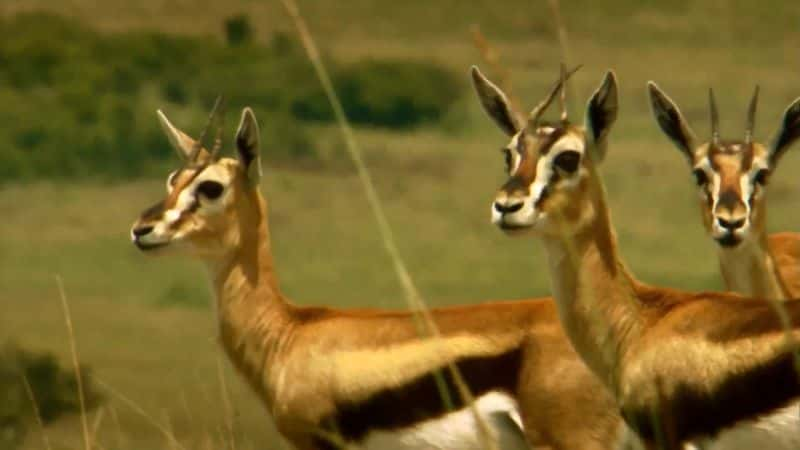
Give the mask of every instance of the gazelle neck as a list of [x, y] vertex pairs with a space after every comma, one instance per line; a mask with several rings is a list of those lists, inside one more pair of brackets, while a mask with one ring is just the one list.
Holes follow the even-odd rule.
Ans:
[[232, 251], [223, 259], [209, 264], [217, 308], [220, 340], [230, 358], [255, 389], [271, 402], [274, 397], [267, 387], [271, 385], [271, 363], [284, 347], [292, 328], [292, 308], [281, 295], [273, 264], [265, 201], [258, 192], [253, 191], [255, 210], [242, 212], [239, 217], [243, 224], [254, 224], [240, 227], [238, 243]]
[[768, 237], [762, 222], [754, 225], [758, 230], [751, 238], [744, 241], [734, 248], [718, 247], [718, 258], [726, 289], [750, 297], [777, 300], [785, 300], [791, 297], [782, 279], [768, 244]]
[[632, 339], [639, 333], [639, 306], [635, 293], [635, 281], [619, 257], [615, 238], [601, 185], [597, 181], [593, 181], [597, 190], [592, 201], [594, 216], [586, 227], [576, 235], [556, 237], [547, 235], [543, 238], [549, 265], [552, 293], [557, 303], [560, 319], [575, 348], [593, 371], [613, 392], [617, 392], [619, 363]]

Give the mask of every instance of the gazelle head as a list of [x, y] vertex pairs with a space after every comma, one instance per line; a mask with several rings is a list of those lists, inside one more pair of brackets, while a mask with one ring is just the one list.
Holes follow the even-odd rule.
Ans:
[[[568, 118], [565, 97], [565, 84], [571, 74], [562, 66], [561, 75], [545, 99], [538, 104], [524, 121], [517, 118], [503, 92], [483, 76], [476, 66], [472, 68], [473, 83], [485, 111], [511, 139], [501, 150], [506, 158], [508, 179], [497, 193], [491, 207], [492, 222], [507, 233], [516, 234], [527, 231], [543, 234], [560, 234], [576, 232], [594, 217], [590, 180], [594, 172], [593, 164], [602, 160], [605, 152], [607, 136], [617, 116], [617, 81], [613, 72], [607, 72], [601, 85], [590, 98], [586, 109], [584, 126], [573, 125]], [[561, 118], [557, 123], [542, 123], [541, 116], [560, 92]]]
[[200, 139], [194, 140], [171, 124], [162, 112], [158, 110], [158, 118], [171, 144], [185, 160], [183, 167], [171, 173], [166, 180], [166, 197], [143, 212], [131, 229], [132, 242], [142, 251], [158, 253], [168, 249], [181, 249], [198, 256], [211, 259], [222, 257], [241, 244], [243, 232], [247, 227], [259, 223], [262, 199], [258, 189], [261, 173], [259, 153], [259, 135], [257, 122], [251, 108], [244, 108], [236, 137], [237, 158], [219, 158], [221, 125], [211, 152], [203, 148], [203, 137], [218, 113], [218, 102]]
[[705, 142], [699, 142], [675, 103], [654, 82], [648, 82], [648, 90], [653, 112], [660, 127], [687, 159], [699, 189], [701, 210], [704, 224], [711, 237], [724, 247], [734, 247], [749, 239], [756, 239], [765, 233], [765, 212], [764, 189], [781, 156], [800, 135], [800, 99], [795, 100], [784, 112], [782, 125], [771, 145], [767, 146], [753, 140], [753, 134], [758, 96], [758, 86], [754, 92], [747, 113], [745, 133], [741, 140], [724, 140], [720, 138], [717, 108], [712, 90], [709, 90], [709, 98], [711, 122], [711, 138]]

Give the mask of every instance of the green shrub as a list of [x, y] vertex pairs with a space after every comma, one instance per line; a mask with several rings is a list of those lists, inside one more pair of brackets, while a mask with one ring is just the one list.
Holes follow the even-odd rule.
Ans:
[[[365, 61], [333, 72], [334, 83], [348, 118], [355, 123], [400, 128], [412, 127], [421, 123], [439, 121], [459, 97], [462, 90], [462, 84], [459, 78], [438, 66], [426, 63], [402, 61]], [[328, 121], [332, 119], [332, 111], [323, 92], [319, 88], [294, 102], [292, 110], [299, 118]]]
[[[23, 350], [12, 344], [6, 344], [0, 348], [0, 416], [0, 449], [13, 448], [21, 442], [26, 430], [35, 419], [35, 410], [44, 424], [50, 423], [65, 414], [80, 413], [80, 407], [76, 377], [73, 370], [60, 367], [55, 356], [49, 353], [36, 353]], [[88, 368], [81, 367], [80, 371], [86, 407], [90, 409], [98, 405], [102, 399], [93, 386]], [[36, 402], [36, 410], [33, 407], [31, 393]], [[30, 394], [25, 384], [26, 380], [30, 389]]]
[[253, 30], [247, 15], [241, 14], [243, 15], [236, 15], [225, 20], [225, 31], [226, 39], [229, 45], [238, 45], [252, 41]]
[[[63, 17], [31, 12], [0, 20], [0, 136], [0, 181], [31, 178], [99, 177], [114, 179], [141, 176], [158, 169], [175, 156], [159, 128], [154, 111], [161, 107], [178, 127], [196, 136], [215, 98], [222, 93], [227, 97], [226, 147], [230, 147], [239, 109], [246, 105], [254, 106], [262, 125], [264, 146], [271, 160], [321, 160], [316, 144], [299, 120], [332, 121], [331, 110], [302, 48], [286, 33], [276, 33], [266, 45], [255, 45], [247, 16], [235, 16], [224, 22], [228, 44], [208, 37], [184, 37], [145, 32], [102, 34]], [[456, 76], [434, 65], [401, 61], [389, 62], [368, 61], [341, 68], [330, 64], [347, 113], [354, 123], [402, 128], [440, 119], [458, 97], [462, 87]]]
[[70, 20], [46, 14], [20, 14], [0, 23], [0, 100], [4, 106], [0, 110], [0, 182], [19, 178], [99, 176], [107, 178], [132, 177], [145, 174], [173, 156], [153, 112], [162, 107], [176, 124], [192, 134], [197, 134], [215, 97], [222, 93], [228, 97], [227, 147], [232, 141], [232, 133], [240, 108], [246, 105], [256, 106], [261, 121], [265, 123], [264, 141], [273, 158], [315, 157], [314, 143], [290, 114], [291, 98], [316, 86], [317, 82], [301, 49], [278, 40], [267, 46], [255, 46], [247, 37], [248, 20], [243, 16], [227, 21], [228, 32], [239, 33], [235, 47], [230, 47], [210, 38], [190, 38], [140, 32], [104, 35], [90, 30]]

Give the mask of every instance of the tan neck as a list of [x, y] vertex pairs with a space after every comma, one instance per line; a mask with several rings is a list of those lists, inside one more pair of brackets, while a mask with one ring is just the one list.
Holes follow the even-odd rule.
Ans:
[[548, 236], [544, 238], [550, 273], [552, 292], [558, 306], [560, 319], [575, 348], [590, 367], [614, 392], [617, 388], [619, 362], [631, 341], [640, 333], [639, 307], [635, 291], [636, 282], [629, 273], [619, 257], [615, 238], [601, 185], [597, 183], [597, 194], [593, 200], [594, 216], [589, 226], [576, 235], [559, 237]]
[[758, 227], [760, 231], [734, 248], [718, 247], [718, 258], [722, 274], [727, 290], [733, 291], [749, 297], [777, 300], [785, 300], [791, 297], [786, 289], [768, 245], [767, 234], [762, 227]]
[[257, 217], [239, 217], [244, 223], [258, 224], [254, 227], [242, 227], [237, 247], [224, 259], [210, 264], [218, 315], [220, 340], [230, 358], [254, 388], [270, 401], [274, 398], [269, 390], [271, 373], [271, 363], [284, 347], [292, 328], [292, 308], [281, 295], [273, 264], [265, 200], [254, 191], [254, 203], [259, 207], [251, 213]]

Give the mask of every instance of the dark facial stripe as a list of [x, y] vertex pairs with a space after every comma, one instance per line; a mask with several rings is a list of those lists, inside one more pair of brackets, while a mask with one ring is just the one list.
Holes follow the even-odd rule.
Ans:
[[[171, 208], [176, 204], [179, 197], [183, 190], [193, 182], [208, 166], [208, 163], [194, 168], [181, 168], [174, 178], [176, 180], [172, 190], [163, 203], [164, 203], [164, 209]], [[195, 170], [185, 179], [180, 179], [179, 175], [188, 170]]]
[[530, 183], [523, 177], [519, 175], [514, 175], [507, 180], [505, 184], [500, 189], [510, 195], [516, 192], [522, 191], [527, 193]]
[[[509, 195], [520, 192], [528, 194], [530, 184], [536, 179], [537, 163], [540, 158], [546, 156], [557, 141], [567, 134], [567, 128], [562, 126], [552, 127], [554, 130], [552, 133], [546, 134], [537, 130], [537, 134], [540, 138], [537, 150], [528, 149], [528, 141], [526, 137], [526, 131], [522, 131], [518, 137], [517, 148], [521, 158], [515, 173], [503, 184], [500, 190], [505, 192]], [[549, 185], [557, 179], [558, 175], [554, 172], [555, 179], [551, 179]], [[545, 191], [538, 201], [540, 201], [546, 196], [547, 192]], [[548, 125], [543, 125], [540, 129], [543, 127], [551, 127]]]
[[[407, 427], [423, 421], [433, 419], [447, 413], [443, 404], [433, 376], [429, 374], [421, 378], [413, 380], [401, 387], [378, 392], [365, 401], [357, 403], [343, 403], [339, 405], [339, 415], [325, 419], [324, 425], [332, 430], [336, 430], [349, 441], [358, 441], [364, 438], [368, 432], [374, 429], [390, 430]], [[512, 394], [516, 392], [522, 357], [522, 347], [515, 347], [509, 351], [492, 357], [464, 358], [455, 363], [474, 396], [477, 397], [491, 391], [503, 391]], [[448, 370], [442, 367], [445, 381], [458, 410], [465, 406], [458, 396], [455, 384]], [[323, 448], [334, 448], [325, 444], [320, 440], [319, 445]]]
[[735, 211], [738, 207], [743, 205], [740, 199], [740, 193], [733, 189], [728, 188], [730, 189], [726, 189], [720, 193], [717, 204], [717, 208], [724, 208], [730, 211]]
[[538, 199], [535, 200], [534, 208], [540, 208], [542, 203], [549, 197], [551, 191], [553, 186], [559, 181], [560, 177], [558, 171], [554, 169], [552, 172], [551, 176], [541, 193]]
[[140, 220], [143, 221], [157, 220], [161, 218], [165, 209], [165, 202], [161, 201], [143, 211], [140, 215]]
[[555, 143], [565, 135], [567, 131], [565, 127], [556, 127], [553, 132], [545, 136], [539, 148], [539, 154], [543, 156], [547, 155], [552, 148]]
[[172, 230], [176, 230], [183, 226], [186, 221], [199, 209], [200, 203], [196, 195], [190, 206], [185, 210], [180, 213], [180, 217], [175, 222], [171, 223], [169, 228]]
[[747, 145], [742, 144], [744, 148], [742, 158], [742, 171], [745, 172], [749, 171], [752, 167], [752, 165], [754, 158], [754, 154], [753, 145], [752, 143]]

